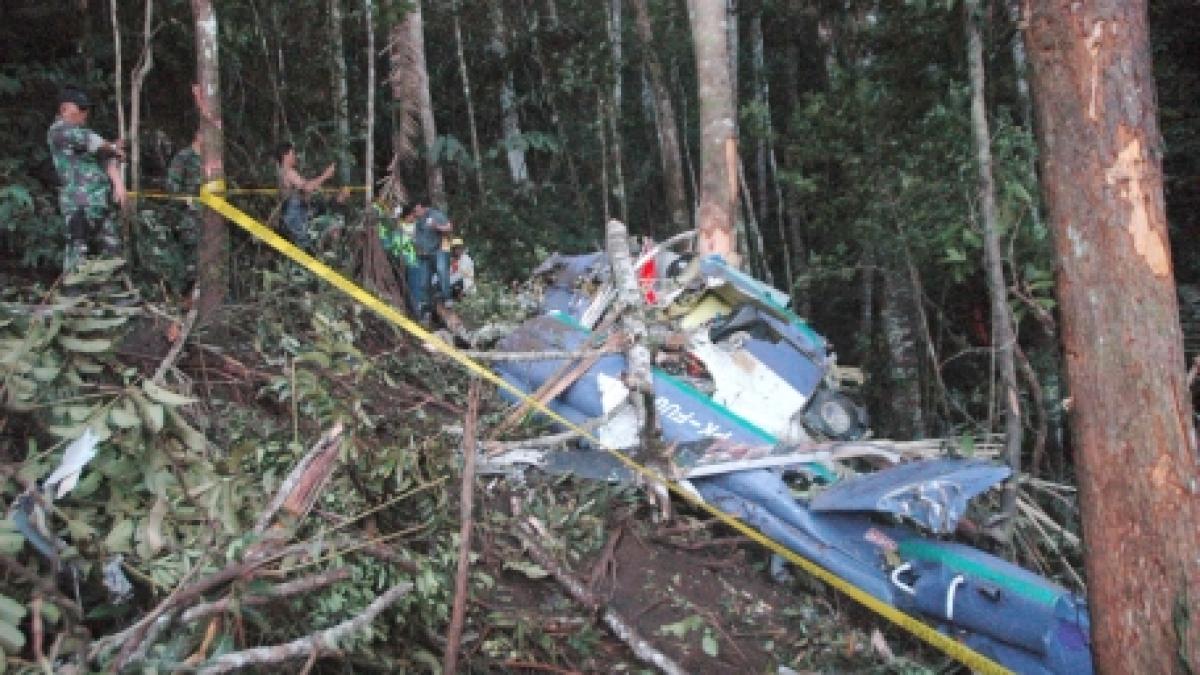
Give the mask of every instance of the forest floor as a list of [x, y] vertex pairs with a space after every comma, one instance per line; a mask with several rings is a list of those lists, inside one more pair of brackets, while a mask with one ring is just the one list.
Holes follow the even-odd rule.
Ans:
[[[771, 578], [768, 552], [684, 505], [670, 522], [658, 523], [643, 493], [631, 488], [530, 473], [517, 478], [482, 475], [477, 479], [470, 578], [461, 666], [463, 672], [560, 673], [651, 672], [600, 620], [601, 611], [575, 603], [558, 581], [527, 555], [515, 532], [519, 520], [532, 517], [544, 524], [560, 544], [549, 548], [560, 564], [655, 648], [690, 673], [955, 672], [956, 664], [798, 570], [782, 580]], [[314, 439], [335, 419], [365, 420], [310, 519], [316, 521], [348, 503], [372, 514], [361, 531], [368, 536], [426, 518], [427, 533], [401, 554], [443, 559], [430, 581], [431, 612], [399, 615], [376, 631], [368, 650], [320, 660], [314, 672], [434, 671], [444, 646], [457, 543], [461, 430], [466, 421], [466, 377], [446, 362], [368, 314], [351, 311], [340, 297], [305, 284], [247, 303], [230, 302], [213, 323], [181, 336], [182, 307], [168, 303], [145, 307], [113, 346], [111, 367], [128, 380], [134, 370], [148, 378], [178, 340], [186, 341], [175, 366], [178, 381], [197, 402], [180, 409], [218, 451], [216, 464], [256, 478], [294, 461], [296, 448], [272, 456], [267, 440], [279, 437]], [[371, 476], [400, 437], [419, 450], [415, 461], [427, 485], [440, 485], [432, 511], [388, 506], [389, 488]], [[322, 623], [299, 603], [281, 606], [276, 617], [262, 609], [257, 633], [242, 626], [217, 651], [278, 638], [271, 631]], [[339, 348], [323, 324], [333, 327], [360, 352], [356, 362], [374, 364], [368, 375], [339, 367]], [[498, 396], [485, 393], [479, 418], [484, 429], [508, 411]], [[26, 439], [11, 437], [38, 427], [28, 422], [0, 426], [8, 448], [24, 447]], [[151, 610], [163, 593], [140, 591], [137, 614]], [[124, 626], [107, 619], [88, 626], [97, 638]], [[255, 510], [270, 494], [247, 494], [236, 506]], [[35, 282], [7, 270], [3, 280], [10, 289]], [[209, 648], [196, 637], [181, 640], [188, 653]], [[183, 518], [171, 523], [185, 541], [190, 522]], [[291, 359], [271, 358], [290, 343]]]

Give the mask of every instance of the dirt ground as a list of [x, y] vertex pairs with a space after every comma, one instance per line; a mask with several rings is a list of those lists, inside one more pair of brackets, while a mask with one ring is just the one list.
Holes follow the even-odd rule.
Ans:
[[[648, 506], [608, 519], [606, 545], [573, 565], [573, 573], [643, 638], [687, 672], [701, 674], [752, 673], [831, 673], [956, 672], [954, 664], [798, 570], [783, 582], [771, 578], [768, 553], [755, 544], [693, 514], [681, 514], [671, 524], [653, 524]], [[546, 637], [561, 648], [525, 649], [545, 654], [547, 661], [473, 660], [474, 665], [490, 672], [534, 673], [654, 672], [605, 627], [598, 612], [593, 616], [574, 602], [553, 578], [532, 579], [507, 567], [522, 556], [519, 547], [499, 553], [485, 544], [481, 562], [495, 572], [498, 584], [474, 603], [474, 619], [487, 625], [480, 645], [507, 626], [504, 617], [537, 635], [530, 642]]]

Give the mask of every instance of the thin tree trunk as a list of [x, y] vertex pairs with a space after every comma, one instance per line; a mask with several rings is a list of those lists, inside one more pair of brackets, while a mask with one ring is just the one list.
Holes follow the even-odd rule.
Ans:
[[416, 90], [425, 151], [427, 187], [430, 202], [444, 209], [447, 204], [443, 174], [435, 153], [437, 134], [425, 54], [425, 47], [423, 15], [420, 2], [416, 2], [406, 24], [410, 33], [410, 37], [416, 69], [415, 76], [419, 78]]
[[751, 35], [754, 96], [757, 105], [756, 114], [761, 116], [755, 148], [756, 200], [759, 222], [766, 222], [769, 218], [770, 206], [767, 187], [768, 179], [767, 167], [768, 143], [771, 131], [771, 114], [765, 60], [765, 48], [762, 27], [762, 10], [755, 12], [751, 22]]
[[[551, 76], [536, 29], [531, 35], [534, 57], [542, 76], [543, 87], [550, 112], [551, 120], [555, 127], [558, 138], [563, 147], [569, 147], [569, 136], [557, 101], [556, 86], [551, 82], [556, 79]], [[579, 176], [573, 153], [567, 151], [564, 155], [577, 206], [581, 214], [587, 211], [586, 199]], [[559, 28], [556, 8], [552, 0], [548, 3], [547, 22], [552, 30]]]
[[908, 438], [923, 438], [926, 434], [924, 411], [921, 393], [920, 360], [916, 331], [916, 303], [918, 299], [914, 297], [914, 289], [907, 275], [899, 264], [891, 264], [884, 268], [881, 318], [888, 353], [889, 373], [888, 396], [889, 408], [894, 412], [890, 431], [895, 437]]
[[497, 59], [502, 65], [504, 76], [501, 84], [500, 105], [506, 154], [510, 176], [514, 185], [524, 192], [531, 189], [516, 102], [515, 84], [511, 66], [508, 63], [508, 35], [501, 0], [491, 0], [490, 4], [493, 22], [493, 32], [490, 46]]
[[1015, 476], [1006, 483], [1002, 500], [1003, 525], [998, 532], [1004, 540], [1010, 539], [1017, 506], [1017, 476], [1020, 472], [1023, 429], [1014, 352], [1016, 340], [1013, 317], [1009, 307], [1003, 260], [999, 240], [999, 230], [991, 156], [989, 126], [985, 110], [984, 91], [985, 78], [980, 24], [981, 18], [980, 0], [965, 0], [964, 6], [967, 40], [967, 53], [972, 96], [971, 117], [978, 174], [978, 196], [981, 202], [984, 258], [990, 296], [993, 339], [1000, 379], [1000, 394], [1005, 412], [1005, 457]]
[[664, 195], [673, 233], [685, 230], [691, 225], [684, 180], [678, 129], [670, 93], [662, 66], [655, 51], [655, 42], [646, 0], [630, 0], [635, 16], [635, 22], [649, 76], [657, 135], [660, 146], [664, 184]]
[[329, 0], [329, 31], [330, 47], [333, 53], [332, 73], [333, 111], [340, 181], [344, 184], [349, 183], [351, 166], [349, 112], [347, 69], [343, 36], [343, 19], [341, 5], [341, 0]]
[[623, 69], [622, 0], [610, 0], [607, 25], [611, 54], [612, 84], [612, 95], [608, 109], [608, 118], [612, 140], [611, 148], [614, 171], [615, 189], [620, 218], [623, 223], [628, 223], [628, 200], [623, 171], [623, 147], [620, 121], [623, 110]]
[[377, 83], [376, 60], [377, 59], [373, 0], [363, 0], [367, 45], [366, 55], [367, 69], [367, 110], [365, 134], [364, 169], [365, 193], [364, 207], [369, 216], [367, 229], [372, 230], [374, 215], [372, 206], [374, 202], [374, 152], [374, 135], [376, 116], [376, 103]]
[[[206, 183], [224, 180], [223, 161], [223, 134], [219, 74], [218, 27], [217, 19], [210, 0], [191, 0], [195, 26], [195, 47], [197, 62], [197, 83], [194, 94], [200, 118], [202, 171]], [[211, 318], [213, 313], [223, 302], [228, 289], [226, 248], [228, 236], [225, 223], [220, 214], [210, 209], [204, 209], [198, 252], [198, 262], [200, 295], [197, 303], [201, 320]]]
[[[753, 202], [750, 196], [743, 165], [739, 157], [738, 169], [746, 216], [746, 225], [748, 241], [753, 241], [753, 252], [747, 247], [747, 257], [751, 258], [756, 256], [758, 260], [759, 277], [769, 285], [774, 286], [773, 275], [767, 258], [765, 245], [758, 219], [753, 209]], [[752, 270], [754, 265], [750, 264]]]
[[701, 188], [697, 221], [699, 254], [716, 254], [724, 256], [728, 262], [736, 266], [740, 264], [735, 242], [734, 224], [737, 201], [737, 142], [735, 116], [735, 96], [732, 88], [727, 39], [725, 0], [688, 0], [689, 17], [695, 49], [700, 108], [701, 168]]
[[1032, 0], [1027, 28], [1044, 200], [1057, 251], [1059, 298], [1069, 394], [1073, 403], [1070, 420], [1079, 483], [1094, 658], [1099, 673], [1200, 673], [1200, 488], [1191, 400], [1185, 385], [1185, 364], [1163, 194], [1162, 151], [1148, 34], [1146, 1], [1071, 4]]
[[77, 49], [84, 62], [84, 73], [92, 73], [95, 69], [95, 64], [94, 55], [91, 46], [93, 29], [91, 13], [89, 5], [89, 0], [79, 0], [78, 4], [81, 17], [81, 25], [80, 38]]
[[144, 11], [142, 52], [135, 67], [131, 83], [130, 102], [130, 135], [131, 189], [138, 194], [141, 189], [141, 158], [140, 135], [141, 92], [146, 77], [153, 65], [153, 0], [145, 0]]
[[462, 37], [460, 15], [460, 3], [455, 0], [452, 10], [453, 25], [459, 70], [463, 86], [463, 94], [467, 109], [468, 122], [474, 167], [474, 173], [478, 191], [481, 199], [486, 198], [486, 193], [483, 176], [483, 166], [478, 134], [477, 124], [467, 64], [465, 57]]
[[597, 116], [596, 123], [601, 149], [599, 155], [601, 163], [601, 186], [603, 210], [603, 216], [606, 223], [611, 220], [609, 186], [607, 141], [606, 122], [606, 105], [604, 95], [600, 92], [597, 99]]

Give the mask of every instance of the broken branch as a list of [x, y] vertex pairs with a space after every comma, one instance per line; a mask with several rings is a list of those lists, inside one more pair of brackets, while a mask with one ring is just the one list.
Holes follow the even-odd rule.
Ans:
[[459, 554], [457, 564], [454, 597], [450, 624], [447, 634], [447, 646], [444, 654], [443, 673], [457, 673], [457, 659], [465, 618], [465, 608], [468, 591], [467, 582], [469, 568], [473, 519], [473, 505], [477, 432], [480, 389], [479, 378], [472, 377], [468, 397], [468, 412], [463, 431], [463, 450], [464, 462], [461, 485]]
[[411, 590], [412, 584], [407, 581], [392, 587], [367, 606], [361, 614], [332, 627], [283, 644], [255, 648], [222, 655], [200, 670], [200, 675], [214, 675], [242, 668], [267, 664], [276, 664], [289, 660], [306, 657], [312, 654], [322, 655], [336, 652], [336, 645], [341, 639], [366, 627], [385, 609]]

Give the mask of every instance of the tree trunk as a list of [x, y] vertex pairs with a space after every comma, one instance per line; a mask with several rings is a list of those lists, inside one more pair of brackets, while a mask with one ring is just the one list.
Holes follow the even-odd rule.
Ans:
[[756, 11], [751, 22], [751, 42], [754, 97], [756, 105], [755, 115], [760, 116], [756, 137], [755, 158], [755, 194], [758, 218], [762, 222], [768, 222], [770, 209], [767, 186], [768, 180], [767, 168], [768, 142], [770, 134], [770, 104], [768, 94], [768, 86], [765, 62], [765, 48], [762, 27], [762, 11]]
[[516, 102], [515, 82], [511, 67], [508, 63], [508, 35], [501, 0], [491, 0], [493, 31], [490, 47], [497, 59], [502, 65], [504, 76], [501, 84], [500, 105], [505, 148], [510, 176], [514, 185], [524, 192], [531, 189]]
[[[530, 35], [534, 58], [540, 71], [547, 104], [561, 147], [570, 147], [569, 135], [561, 114], [556, 91], [557, 85], [552, 82], [557, 81], [557, 77], [552, 77], [550, 68], [548, 68], [541, 42], [538, 38], [539, 30], [533, 30]], [[575, 162], [574, 153], [567, 152], [561, 154], [566, 163], [577, 206], [581, 214], [587, 212], [586, 198]], [[550, 0], [546, 12], [546, 23], [552, 32], [559, 28], [557, 12], [554, 2]]]
[[350, 141], [347, 69], [343, 36], [343, 20], [340, 0], [329, 0], [329, 10], [330, 22], [329, 27], [330, 47], [333, 53], [332, 76], [332, 90], [334, 97], [333, 113], [338, 160], [339, 178], [344, 185], [350, 182], [351, 155], [349, 147]]
[[673, 234], [687, 229], [690, 221], [683, 173], [679, 138], [673, 105], [663, 69], [654, 50], [654, 37], [646, 0], [631, 0], [637, 30], [643, 51], [643, 56], [649, 75], [656, 128], [661, 155], [664, 185], [664, 197], [668, 212]]
[[[197, 83], [194, 89], [195, 100], [200, 116], [202, 172], [206, 183], [224, 179], [223, 162], [223, 137], [219, 75], [218, 29], [217, 20], [210, 0], [191, 0], [195, 26], [195, 46], [197, 62]], [[227, 233], [225, 223], [221, 215], [210, 209], [204, 209], [198, 252], [199, 287], [198, 312], [201, 318], [209, 318], [222, 303], [227, 291]]]
[[131, 178], [130, 187], [133, 192], [139, 193], [141, 189], [141, 151], [140, 142], [141, 92], [146, 77], [153, 65], [153, 0], [145, 0], [144, 11], [142, 52], [134, 69], [131, 85], [130, 100], [129, 156], [131, 165]]
[[1015, 476], [1006, 483], [1002, 504], [1002, 513], [1005, 518], [1000, 533], [1005, 540], [1010, 538], [1017, 506], [1017, 476], [1021, 468], [1022, 424], [1014, 352], [1016, 338], [1012, 314], [1008, 302], [1008, 295], [998, 231], [999, 227], [993, 178], [989, 127], [985, 110], [984, 91], [985, 78], [980, 24], [981, 18], [980, 0], [965, 0], [964, 6], [971, 99], [971, 119], [978, 175], [978, 197], [981, 203], [984, 262], [990, 296], [993, 342], [1000, 378], [999, 394], [1003, 404], [1005, 424], [1005, 457]]
[[884, 267], [881, 316], [888, 357], [888, 404], [892, 411], [889, 432], [899, 438], [920, 438], [925, 436], [926, 430], [921, 392], [920, 359], [916, 323], [916, 299], [913, 286], [901, 262]]
[[368, 222], [368, 230], [372, 229], [374, 193], [374, 152], [374, 135], [376, 116], [376, 100], [377, 86], [375, 25], [373, 0], [363, 0], [364, 17], [367, 40], [366, 60], [367, 64], [367, 110], [365, 131], [364, 172], [365, 193], [364, 206], [367, 213], [371, 215]]
[[482, 158], [479, 142], [477, 125], [470, 83], [469, 72], [465, 58], [460, 21], [460, 4], [455, 0], [453, 7], [453, 26], [459, 71], [463, 86], [463, 94], [466, 105], [471, 144], [475, 178], [480, 199], [486, 198], [486, 192], [484, 184]]
[[434, 151], [437, 138], [437, 134], [425, 54], [424, 27], [421, 3], [417, 1], [405, 24], [409, 31], [415, 66], [415, 74], [419, 79], [416, 90], [420, 118], [425, 151], [427, 188], [429, 201], [443, 209], [447, 208], [447, 202], [442, 171]]
[[1164, 205], [1161, 145], [1144, 0], [1119, 3], [1073, 4], [1033, 0], [1027, 29], [1045, 203], [1058, 254], [1058, 283], [1075, 460], [1079, 480], [1094, 655], [1100, 673], [1165, 673], [1200, 672], [1200, 501], [1191, 399], [1185, 385], [1185, 365]]
[[623, 105], [623, 41], [622, 0], [610, 0], [607, 25], [610, 48], [612, 76], [612, 97], [607, 110], [612, 142], [611, 149], [615, 183], [615, 190], [620, 220], [624, 223], [628, 223], [628, 199], [623, 170], [623, 148], [621, 128]]
[[735, 266], [740, 264], [735, 242], [734, 223], [737, 199], [737, 145], [734, 92], [731, 87], [730, 59], [728, 55], [725, 0], [688, 0], [689, 18], [695, 50], [700, 109], [701, 173], [699, 203], [697, 222], [699, 254], [717, 253]]

